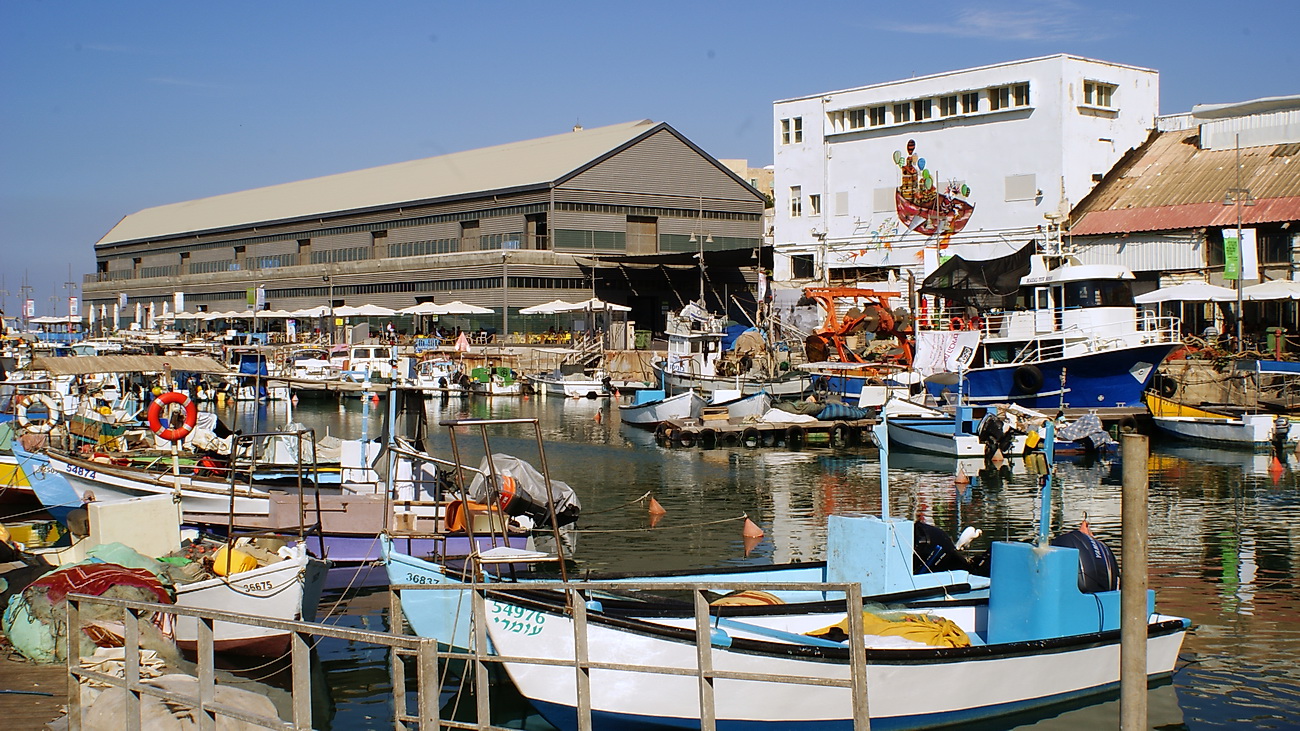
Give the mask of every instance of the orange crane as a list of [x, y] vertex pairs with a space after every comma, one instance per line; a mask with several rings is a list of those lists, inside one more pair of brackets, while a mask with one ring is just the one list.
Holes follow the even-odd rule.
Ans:
[[[833, 349], [843, 363], [867, 363], [864, 359], [845, 346], [845, 337], [860, 332], [873, 332], [877, 338], [894, 337], [899, 344], [900, 354], [890, 356], [889, 361], [908, 366], [912, 358], [912, 349], [908, 335], [911, 331], [910, 318], [905, 311], [892, 311], [885, 303], [888, 298], [900, 296], [898, 292], [848, 287], [811, 287], [804, 290], [805, 297], [815, 301], [826, 311], [826, 319], [821, 330], [808, 337], [805, 342], [806, 355], [810, 361], [826, 361]], [[835, 306], [836, 300], [851, 299], [855, 302], [841, 322]], [[857, 300], [867, 300], [861, 307], [857, 306]]]

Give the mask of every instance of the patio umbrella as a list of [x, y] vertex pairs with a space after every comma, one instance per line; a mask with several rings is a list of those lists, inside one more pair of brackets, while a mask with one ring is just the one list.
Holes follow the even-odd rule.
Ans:
[[1243, 288], [1242, 293], [1243, 299], [1252, 301], [1285, 299], [1300, 300], [1300, 281], [1286, 280], [1271, 280]]
[[398, 311], [377, 305], [367, 304], [359, 306], [346, 306], [334, 308], [335, 315], [345, 317], [388, 317], [396, 315]]
[[556, 314], [573, 311], [582, 307], [562, 300], [557, 299], [550, 302], [521, 309], [519, 312], [524, 315], [543, 314]]
[[417, 316], [426, 316], [446, 314], [442, 307], [432, 302], [424, 302], [409, 307], [398, 310], [398, 314]]
[[458, 301], [453, 301], [440, 306], [442, 310], [435, 314], [445, 314], [449, 315], [460, 314], [491, 314], [495, 312], [495, 309], [472, 305]]
[[457, 338], [455, 344], [455, 350], [462, 353], [469, 352], [470, 346], [467, 334], [462, 331]]
[[1236, 293], [1233, 289], [1209, 284], [1205, 282], [1186, 282], [1180, 284], [1162, 288], [1134, 297], [1134, 302], [1140, 304], [1147, 304], [1171, 301], [1210, 302], [1236, 301]]
[[317, 318], [330, 316], [330, 308], [326, 306], [322, 305], [314, 307], [296, 310], [292, 312], [292, 317], [303, 318]]
[[594, 297], [574, 305], [576, 309], [596, 311], [626, 312], [630, 312], [631, 308], [626, 306], [607, 302]]
[[261, 311], [258, 311], [255, 316], [260, 319], [290, 319], [296, 317], [295, 313], [285, 310], [265, 310]]

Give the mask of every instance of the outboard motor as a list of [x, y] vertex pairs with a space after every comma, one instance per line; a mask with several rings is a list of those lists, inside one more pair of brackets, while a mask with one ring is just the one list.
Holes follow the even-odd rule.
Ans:
[[913, 555], [913, 572], [917, 574], [953, 570], [964, 570], [976, 575], [988, 576], [987, 556], [983, 556], [973, 562], [960, 552], [948, 534], [936, 526], [917, 521], [914, 524]]
[[1049, 544], [1053, 546], [1078, 549], [1080, 563], [1078, 582], [1079, 590], [1084, 593], [1096, 593], [1117, 590], [1119, 582], [1119, 572], [1117, 562], [1113, 554], [1106, 545], [1091, 535], [1077, 529], [1056, 537]]
[[1286, 444], [1288, 440], [1290, 428], [1290, 421], [1286, 416], [1280, 415], [1274, 420], [1271, 441], [1276, 456], [1284, 455]]

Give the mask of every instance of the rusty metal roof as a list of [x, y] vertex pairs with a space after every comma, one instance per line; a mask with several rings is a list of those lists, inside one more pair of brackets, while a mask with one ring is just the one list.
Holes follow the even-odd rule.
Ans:
[[168, 366], [173, 371], [182, 371], [208, 373], [230, 373], [231, 369], [208, 357], [194, 356], [101, 355], [103, 356], [37, 357], [33, 359], [32, 370], [44, 370], [52, 376], [81, 375], [95, 373], [129, 373], [133, 372], [154, 373], [163, 372]]
[[1153, 133], [1144, 145], [1126, 156], [1072, 212], [1072, 235], [1092, 235], [1236, 225], [1237, 206], [1222, 203], [1230, 188], [1248, 189], [1255, 205], [1241, 206], [1242, 225], [1300, 220], [1300, 144], [1295, 143], [1242, 148], [1240, 152], [1240, 179], [1235, 168], [1237, 150], [1200, 150], [1195, 129]]

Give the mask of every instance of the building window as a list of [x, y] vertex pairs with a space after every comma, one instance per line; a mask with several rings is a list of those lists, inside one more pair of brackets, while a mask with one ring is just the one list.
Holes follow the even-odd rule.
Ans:
[[1019, 84], [1012, 87], [1012, 92], [1014, 100], [1014, 106], [1021, 107], [1029, 106], [1030, 102], [1029, 95], [1029, 83]]
[[990, 102], [990, 111], [998, 111], [1010, 107], [1010, 87], [996, 87], [988, 89], [988, 95]]
[[1113, 94], [1117, 87], [1115, 85], [1094, 81], [1085, 81], [1083, 87], [1084, 94], [1083, 101], [1085, 105], [1109, 108], [1113, 106]]
[[793, 218], [802, 216], [802, 195], [801, 186], [792, 186], [790, 189], [790, 216]]
[[895, 124], [905, 123], [910, 121], [911, 108], [909, 104], [905, 103], [897, 103], [893, 104], [893, 120]]
[[877, 126], [882, 126], [886, 124], [886, 107], [884, 106], [871, 107], [869, 111], [870, 119], [870, 125], [874, 127]]
[[966, 92], [961, 95], [962, 112], [968, 114], [979, 112], [979, 100], [980, 96], [979, 92]]
[[810, 194], [809, 201], [810, 215], [820, 215], [822, 211], [821, 202], [821, 194]]
[[851, 131], [866, 128], [866, 108], [853, 109], [848, 111], [848, 127]]
[[932, 101], [929, 99], [917, 99], [912, 102], [912, 106], [914, 111], [914, 117], [916, 121], [923, 121], [931, 118], [932, 114]]
[[791, 257], [791, 276], [795, 279], [810, 279], [814, 277], [815, 271], [815, 264], [813, 256], [809, 255], [796, 255]]
[[781, 144], [801, 143], [803, 141], [802, 120], [801, 116], [792, 118], [781, 120]]
[[955, 116], [958, 112], [958, 97], [955, 95], [942, 97], [939, 100], [939, 113], [941, 117]]

